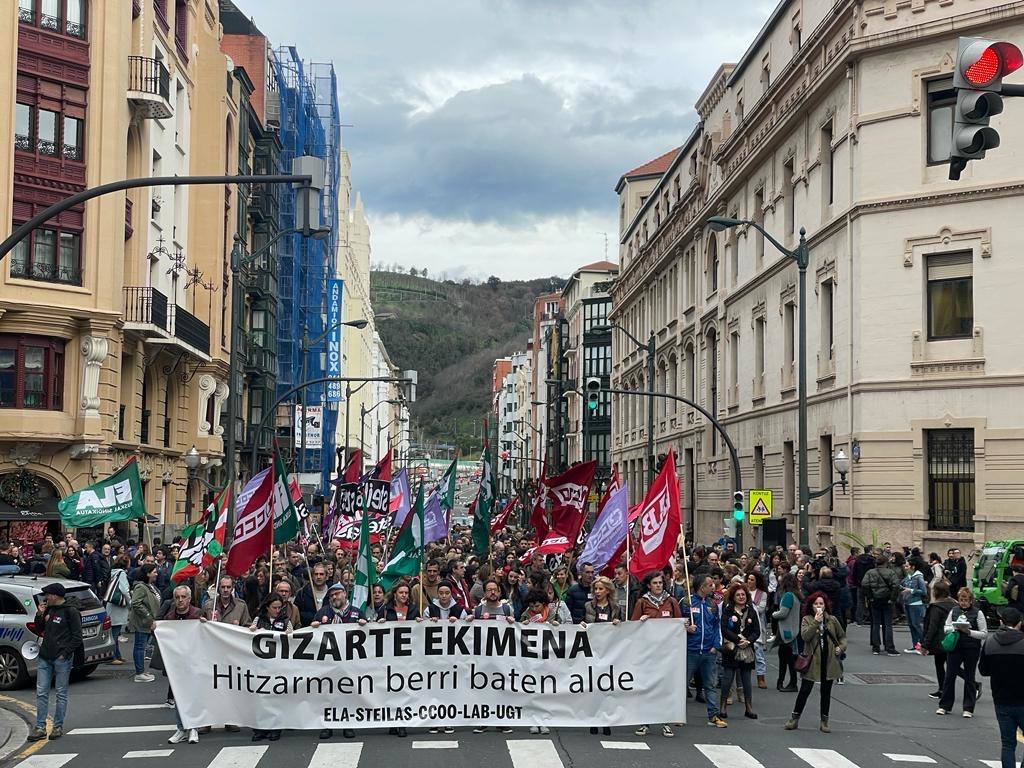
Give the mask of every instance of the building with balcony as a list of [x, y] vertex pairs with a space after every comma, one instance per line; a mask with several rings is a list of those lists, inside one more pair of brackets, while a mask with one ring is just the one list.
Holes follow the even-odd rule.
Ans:
[[574, 390], [566, 395], [566, 422], [564, 427], [567, 464], [597, 460], [596, 481], [601, 484], [610, 477], [610, 448], [612, 417], [610, 395], [601, 392], [597, 410], [587, 408], [585, 386], [588, 379], [597, 377], [603, 387], [609, 387], [611, 370], [611, 332], [607, 325], [612, 303], [609, 291], [618, 271], [618, 265], [609, 261], [600, 261], [578, 268], [568, 280], [562, 292], [565, 307], [566, 333], [564, 357], [566, 379]]
[[[224, 244], [234, 233], [214, 211], [225, 209], [225, 190], [165, 186], [103, 196], [67, 211], [34, 231], [0, 266], [0, 518], [54, 526], [57, 499], [113, 471], [134, 455], [140, 463], [151, 533], [182, 522], [186, 472], [181, 456], [195, 444], [206, 470], [219, 464], [224, 451], [219, 418], [227, 391], [225, 346], [222, 342]], [[15, 99], [0, 108], [0, 141], [10, 148], [12, 162], [0, 177], [0, 209], [12, 215], [0, 228], [3, 234], [53, 203], [87, 187], [126, 177], [219, 173], [233, 169], [234, 157], [225, 157], [225, 58], [218, 52], [219, 20], [185, 0], [146, 0], [125, 6], [88, 0], [23, 0], [7, 6], [0, 24], [0, 42], [10, 54], [0, 68], [0, 86]], [[1, 535], [32, 536], [9, 527]]]
[[556, 327], [563, 314], [565, 306], [561, 292], [551, 291], [535, 298], [532, 322], [532, 338], [527, 348], [530, 355], [531, 404], [530, 417], [531, 456], [540, 457], [542, 466], [546, 461], [551, 469], [559, 465], [549, 453], [556, 441], [550, 427], [554, 411], [548, 405], [549, 386], [546, 380], [551, 378], [548, 368], [549, 357], [548, 346], [551, 336], [551, 329]]
[[[629, 173], [619, 182], [621, 272], [612, 289], [613, 320], [641, 339], [656, 334], [657, 388], [697, 401], [723, 421], [739, 449], [745, 487], [773, 489], [775, 513], [789, 531], [772, 539], [795, 538], [798, 451], [807, 450], [812, 490], [833, 482], [833, 455], [840, 447], [853, 459], [847, 486], [810, 503], [810, 543], [844, 543], [843, 533], [942, 552], [1011, 536], [1021, 525], [1024, 419], [1016, 401], [1023, 372], [1014, 306], [1024, 267], [1013, 255], [1023, 233], [1018, 210], [1024, 175], [1022, 105], [1007, 99], [1005, 112], [992, 119], [1004, 145], [969, 165], [959, 182], [948, 180], [952, 71], [958, 36], [1024, 39], [1024, 7], [993, 0], [901, 3], [884, 0], [782, 1], [739, 61], [720, 66], [697, 101], [698, 123], [682, 146], [659, 159], [655, 173]], [[692, 408], [660, 403], [650, 424], [642, 397], [614, 399], [613, 457], [636, 498], [644, 490], [645, 437], [653, 429], [658, 455], [673, 447], [679, 460], [685, 524], [697, 542], [717, 541], [732, 507], [729, 455], [705, 419]], [[807, 297], [809, 444], [797, 444], [797, 366], [799, 298], [796, 266], [749, 224], [716, 233], [706, 223], [715, 214], [756, 222], [792, 250], [806, 227], [810, 256]], [[644, 390], [646, 356], [618, 331], [613, 336], [613, 385]], [[747, 528], [747, 543], [760, 536]]]

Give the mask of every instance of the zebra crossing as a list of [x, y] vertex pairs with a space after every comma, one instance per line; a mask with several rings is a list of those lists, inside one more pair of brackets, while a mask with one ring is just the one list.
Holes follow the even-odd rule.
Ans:
[[[285, 764], [295, 768], [303, 768], [303, 759], [291, 745], [279, 744], [226, 746], [215, 750], [204, 764], [197, 746], [129, 751], [120, 759], [133, 761], [131, 765], [145, 765], [147, 759], [184, 759], [191, 768], [254, 768]], [[895, 753], [882, 753], [883, 760], [861, 753], [852, 759], [833, 749], [790, 747], [785, 751], [810, 768], [875, 768], [880, 765], [909, 763], [939, 765], [944, 763], [928, 755]], [[510, 738], [504, 743], [513, 768], [565, 768], [573, 762], [567, 761], [551, 739]], [[688, 761], [691, 765], [718, 768], [766, 768], [763, 758], [756, 756], [741, 745], [724, 744], [693, 744], [693, 748], [705, 761]], [[363, 742], [317, 743], [304, 768], [359, 768], [363, 753]], [[76, 768], [75, 758], [88, 758], [88, 753], [36, 753], [13, 763], [12, 768]], [[409, 747], [414, 750], [458, 750], [462, 744], [457, 740], [410, 740]], [[646, 741], [600, 741], [601, 750], [622, 750], [653, 751]], [[1000, 761], [980, 759], [975, 763], [988, 768], [999, 768]], [[366, 768], [378, 759], [378, 755], [370, 759]], [[653, 758], [644, 758], [654, 764]]]

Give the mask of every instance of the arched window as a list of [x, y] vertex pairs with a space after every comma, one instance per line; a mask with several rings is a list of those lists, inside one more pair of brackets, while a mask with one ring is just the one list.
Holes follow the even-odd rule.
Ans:
[[[679, 373], [677, 359], [674, 352], [669, 358], [668, 367], [668, 382], [667, 393], [674, 396], [678, 395], [678, 379]], [[678, 402], [674, 400], [666, 400], [668, 410], [669, 414], [674, 415], [678, 412]]]
[[696, 400], [696, 379], [695, 352], [693, 344], [691, 343], [685, 347], [685, 356], [684, 369], [686, 397], [692, 401]]
[[709, 296], [718, 290], [720, 263], [717, 240], [716, 236], [713, 234], [708, 238], [706, 253], [706, 265], [707, 293]]

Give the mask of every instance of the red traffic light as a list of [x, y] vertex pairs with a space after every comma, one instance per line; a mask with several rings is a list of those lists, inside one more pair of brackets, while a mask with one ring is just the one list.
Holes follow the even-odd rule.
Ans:
[[1008, 42], [1001, 41], [982, 46], [977, 44], [970, 46], [959, 63], [963, 77], [972, 85], [982, 87], [990, 85], [1004, 76], [1021, 68], [1024, 63], [1024, 56], [1017, 46]]

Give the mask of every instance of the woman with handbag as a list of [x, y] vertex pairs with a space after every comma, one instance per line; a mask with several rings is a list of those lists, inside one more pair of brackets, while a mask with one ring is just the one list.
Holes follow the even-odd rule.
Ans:
[[114, 658], [109, 662], [113, 665], [123, 665], [125, 662], [121, 655], [119, 637], [124, 627], [128, 623], [129, 609], [130, 604], [129, 597], [131, 593], [127, 576], [127, 571], [130, 561], [126, 555], [121, 555], [115, 560], [111, 574], [107, 593], [105, 597], [105, 608], [111, 623], [111, 629], [114, 648]]
[[[746, 587], [739, 582], [729, 588], [724, 599], [721, 626], [722, 633], [720, 691], [727, 692], [731, 690], [734, 680], [738, 675], [744, 696], [745, 718], [758, 719], [752, 708], [752, 694], [751, 673], [755, 665], [754, 644], [761, 636], [760, 623], [756, 611], [750, 604], [750, 600]], [[720, 703], [720, 717], [727, 719], [726, 707], [727, 699]]]
[[766, 677], [765, 642], [768, 635], [768, 630], [766, 618], [768, 605], [768, 594], [765, 588], [764, 579], [760, 572], [755, 569], [746, 575], [746, 585], [750, 604], [758, 618], [760, 630], [760, 636], [754, 644], [755, 666], [755, 671], [757, 678], [757, 687], [761, 689], [767, 689]]
[[[787, 571], [780, 579], [777, 593], [778, 597], [778, 608], [772, 615], [772, 619], [778, 622], [779, 674], [777, 685], [777, 690], [785, 692], [797, 692], [795, 661], [798, 650], [798, 640], [800, 629], [800, 605], [802, 600], [797, 575]], [[788, 671], [790, 681], [788, 685], [783, 685]]]
[[964, 678], [963, 718], [972, 718], [978, 693], [978, 686], [976, 682], [976, 672], [982, 645], [987, 637], [987, 625], [984, 613], [975, 606], [973, 594], [969, 588], [963, 587], [957, 593], [957, 606], [951, 609], [944, 623], [945, 636], [940, 646], [948, 655], [947, 666], [937, 715], [945, 715], [951, 711], [955, 702], [956, 682], [958, 675]]
[[830, 733], [829, 714], [832, 686], [843, 674], [840, 659], [847, 646], [846, 636], [841, 624], [835, 616], [831, 615], [829, 601], [825, 594], [819, 591], [810, 595], [804, 603], [804, 615], [801, 625], [801, 636], [804, 642], [804, 653], [797, 659], [796, 666], [802, 676], [801, 686], [791, 718], [784, 726], [786, 730], [795, 730], [815, 682], [820, 683], [820, 730], [824, 733]]

